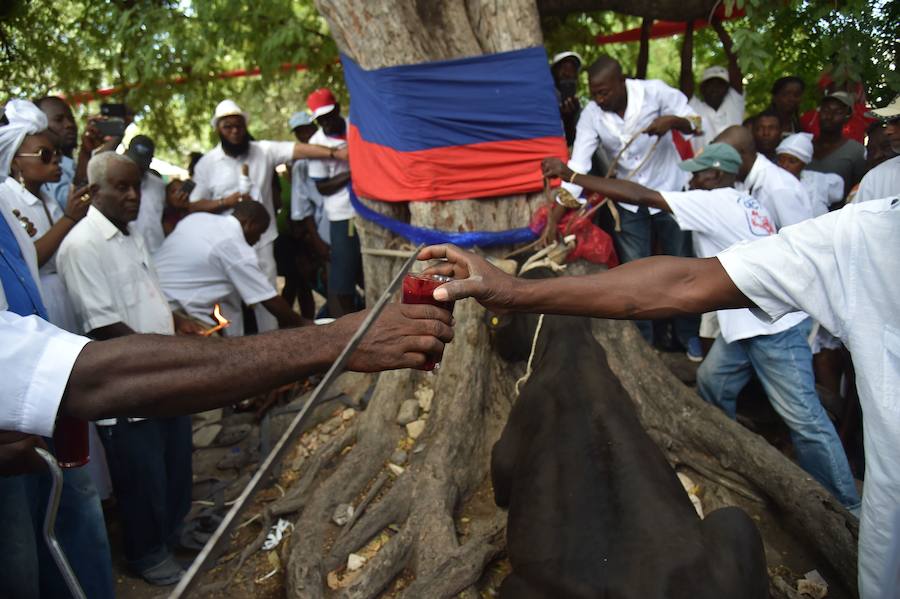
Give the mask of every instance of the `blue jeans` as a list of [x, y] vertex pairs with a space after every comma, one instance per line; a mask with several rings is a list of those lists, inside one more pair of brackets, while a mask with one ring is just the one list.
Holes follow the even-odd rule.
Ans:
[[192, 442], [190, 417], [181, 416], [172, 418], [156, 418], [133, 422], [121, 418], [116, 425], [96, 427], [106, 452], [110, 473], [123, 527], [124, 553], [130, 567], [139, 574], [160, 563], [170, 555], [171, 549], [177, 540], [184, 519], [190, 509], [192, 474]]
[[789, 427], [797, 459], [801, 467], [826, 488], [849, 510], [858, 507], [860, 500], [846, 456], [834, 427], [828, 418], [815, 390], [811, 351], [806, 341], [811, 325], [808, 319], [785, 331], [772, 335], [763, 335], [727, 344], [720, 334], [698, 370], [697, 381], [698, 390], [703, 399], [719, 407], [731, 418], [735, 418], [737, 396], [749, 380], [752, 372], [756, 373], [773, 407]]
[[[0, 591], [0, 596], [27, 599], [43, 597], [64, 598], [70, 597], [67, 587], [43, 540], [43, 523], [52, 479], [48, 473], [0, 478]], [[57, 537], [75, 574], [87, 596], [92, 598], [111, 599], [115, 596], [109, 545], [100, 501], [93, 483], [84, 467], [64, 470], [64, 482], [56, 524]]]
[[[691, 256], [690, 235], [680, 229], [673, 217], [669, 213], [663, 212], [651, 215], [646, 207], [639, 208], [634, 214], [622, 206], [618, 206], [622, 230], [614, 235], [615, 248], [622, 264], [652, 255], [654, 234], [659, 241], [662, 254], [674, 256]], [[699, 328], [699, 317], [676, 317], [674, 320], [675, 334], [679, 342], [686, 347], [689, 337], [697, 336]], [[653, 334], [651, 320], [634, 321], [643, 336], [649, 342], [653, 342]]]

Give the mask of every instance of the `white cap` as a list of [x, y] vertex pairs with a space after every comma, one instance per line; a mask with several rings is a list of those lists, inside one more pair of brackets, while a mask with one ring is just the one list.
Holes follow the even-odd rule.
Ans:
[[806, 164], [810, 162], [813, 156], [813, 135], [809, 133], [797, 133], [787, 137], [776, 147], [775, 154], [790, 154]]
[[708, 80], [716, 78], [722, 79], [727, 82], [730, 82], [729, 74], [727, 69], [721, 66], [711, 66], [704, 70], [699, 83], [702, 83]]
[[890, 120], [900, 117], [900, 95], [898, 95], [886, 106], [884, 108], [871, 110], [870, 113], [879, 118]]
[[233, 100], [227, 99], [222, 101], [216, 106], [213, 117], [211, 120], [211, 126], [216, 129], [218, 121], [222, 118], [229, 116], [243, 116], [246, 125], [250, 122], [248, 116]]
[[567, 58], [573, 58], [577, 61], [579, 70], [583, 63], [583, 59], [578, 53], [570, 51], [565, 52], [561, 52], [554, 55], [551, 61], [551, 67], [556, 66], [558, 63]]

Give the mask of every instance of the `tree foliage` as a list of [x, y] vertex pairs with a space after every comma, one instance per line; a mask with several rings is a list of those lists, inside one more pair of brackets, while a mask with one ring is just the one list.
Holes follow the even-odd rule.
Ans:
[[[208, 119], [217, 101], [231, 96], [252, 112], [251, 130], [257, 138], [289, 138], [285, 119], [303, 106], [306, 93], [324, 84], [346, 98], [336, 47], [311, 0], [269, 0], [251, 3], [240, 0], [60, 0], [53, 2], [10, 0], [0, 10], [0, 66], [4, 72], [2, 96], [34, 97], [50, 93], [66, 94], [117, 86], [123, 90], [105, 101], [124, 101], [136, 108], [139, 129], [157, 139], [162, 156], [183, 164], [187, 151], [207, 149], [212, 142]], [[900, 77], [896, 71], [898, 3], [887, 0], [800, 1], [765, 0], [728, 0], [731, 8], [742, 8], [748, 16], [726, 24], [733, 36], [747, 80], [749, 110], [761, 109], [768, 101], [771, 84], [779, 76], [796, 73], [812, 85], [826, 68], [832, 70], [837, 80], [862, 80], [873, 104], [883, 104], [900, 89]], [[627, 71], [634, 71], [638, 43], [596, 46], [595, 36], [640, 26], [640, 19], [605, 11], [546, 17], [542, 21], [548, 52], [575, 49], [589, 61], [606, 52], [620, 60]], [[652, 40], [648, 76], [678, 83], [680, 37]], [[723, 61], [717, 36], [705, 28], [695, 34], [695, 71]], [[216, 76], [229, 70], [260, 67], [261, 76], [225, 79]], [[282, 71], [282, 64], [308, 65], [308, 71]], [[76, 110], [81, 114], [97, 111], [97, 100]], [[807, 104], [815, 103], [815, 93], [809, 93]]]

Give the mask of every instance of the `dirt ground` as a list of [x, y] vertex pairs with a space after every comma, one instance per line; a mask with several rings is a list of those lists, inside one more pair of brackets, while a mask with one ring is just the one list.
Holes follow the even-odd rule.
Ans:
[[[288, 530], [280, 544], [271, 551], [254, 550], [250, 552], [242, 566], [234, 571], [244, 549], [259, 544], [262, 538], [260, 514], [267, 504], [283, 495], [298, 478], [297, 469], [305, 456], [337, 433], [354, 417], [365, 387], [355, 375], [344, 375], [335, 386], [335, 391], [345, 391], [340, 397], [317, 409], [311, 420], [320, 423], [300, 437], [285, 457], [280, 474], [260, 491], [238, 519], [239, 524], [214, 567], [201, 575], [190, 596], [223, 599], [254, 597], [264, 599], [284, 597], [284, 568], [293, 530]], [[246, 438], [230, 446], [195, 449], [193, 460], [195, 486], [193, 514], [216, 503], [209, 495], [210, 483], [225, 486], [218, 499], [226, 504], [240, 493], [259, 462], [260, 424], [253, 412], [231, 413], [227, 411], [215, 423], [228, 428], [248, 423], [252, 429]], [[833, 577], [813, 552], [797, 543], [765, 505], [740, 496], [692, 471], [684, 471], [695, 483], [694, 489], [705, 513], [726, 505], [737, 505], [746, 510], [757, 523], [764, 538], [768, 564], [781, 568], [786, 578], [793, 579], [815, 569], [827, 580]], [[121, 551], [121, 530], [117, 522], [114, 505], [107, 508], [107, 520], [112, 546], [118, 598], [127, 599], [152, 599], [166, 597], [171, 588], [154, 587], [127, 573]], [[777, 446], [788, 449], [786, 430], [767, 410], [767, 402], [750, 396], [741, 412], [743, 420]], [[465, 537], [468, 521], [492, 509], [494, 495], [487, 479], [479, 490], [460, 508], [457, 519], [460, 536]], [[511, 568], [504, 558], [489, 565], [477, 586], [483, 598], [495, 597], [497, 588]], [[662, 354], [664, 362], [681, 380], [690, 385], [694, 382], [697, 367], [681, 354]], [[275, 443], [295, 413], [287, 412], [269, 419], [269, 443]], [[389, 538], [393, 532], [389, 527], [357, 552], [371, 557]], [[220, 468], [219, 463], [226, 458], [235, 462], [235, 456], [247, 456], [247, 462], [240, 467]], [[391, 597], [409, 581], [401, 575], [383, 596]], [[850, 596], [837, 585], [829, 584], [828, 597], [838, 599]], [[353, 573], [337, 572], [330, 581], [336, 586]], [[183, 551], [176, 556], [187, 565], [195, 554]], [[202, 417], [195, 417], [195, 431], [211, 424]], [[292, 404], [279, 403], [270, 413], [284, 412], [286, 406], [298, 405], [296, 398]], [[232, 574], [230, 585], [221, 588]], [[751, 388], [748, 394], [759, 394]]]

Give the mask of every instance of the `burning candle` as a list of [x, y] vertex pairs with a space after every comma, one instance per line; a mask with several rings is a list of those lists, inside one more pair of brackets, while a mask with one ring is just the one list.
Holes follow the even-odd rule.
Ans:
[[202, 332], [202, 336], [209, 336], [218, 331], [229, 326], [231, 322], [222, 315], [220, 306], [217, 302], [212, 313], [213, 318], [216, 320], [218, 324]]
[[[455, 302], [449, 301], [438, 301], [433, 298], [433, 291], [441, 285], [452, 280], [448, 277], [437, 275], [410, 274], [405, 275], [402, 286], [402, 303], [409, 304], [430, 304], [447, 310], [452, 313]], [[437, 365], [436, 361], [428, 359], [421, 369], [432, 371]]]

